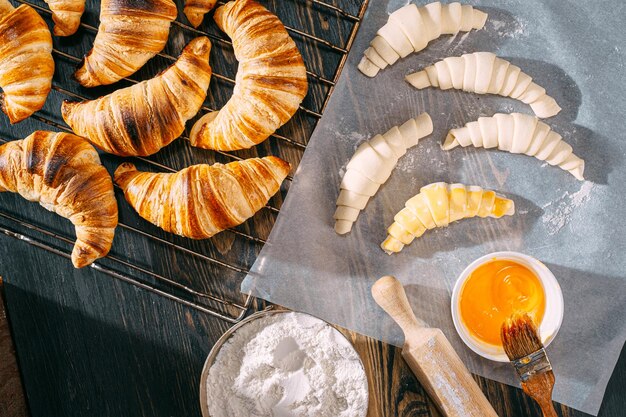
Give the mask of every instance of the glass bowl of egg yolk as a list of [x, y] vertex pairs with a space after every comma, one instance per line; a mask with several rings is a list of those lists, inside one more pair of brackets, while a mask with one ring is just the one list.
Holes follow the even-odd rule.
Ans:
[[562, 323], [564, 308], [562, 292], [556, 278], [546, 266], [535, 258], [516, 252], [496, 252], [484, 256], [471, 263], [460, 275], [453, 290], [451, 306], [454, 325], [461, 338], [470, 349], [488, 359], [500, 362], [509, 362], [500, 342], [500, 329], [504, 321], [514, 313], [518, 312], [527, 313], [537, 325], [544, 346], [548, 346], [556, 335]]

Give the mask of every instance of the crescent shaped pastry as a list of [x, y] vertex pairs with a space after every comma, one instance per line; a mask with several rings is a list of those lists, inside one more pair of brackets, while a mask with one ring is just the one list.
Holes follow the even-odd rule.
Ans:
[[439, 227], [446, 227], [452, 222], [477, 216], [483, 218], [488, 217], [499, 218], [506, 215], [513, 215], [515, 210], [513, 201], [497, 195], [494, 191], [485, 190], [478, 186], [468, 186], [461, 184], [449, 184], [441, 182], [430, 184], [421, 188], [420, 193], [409, 199], [402, 210], [395, 215], [394, 222], [387, 230], [388, 236], [381, 245], [382, 249], [389, 254], [400, 252], [405, 245], [409, 245], [413, 240], [423, 235], [425, 231]]
[[54, 31], [54, 35], [59, 36], [69, 36], [74, 34], [77, 30], [80, 24], [80, 21], [85, 8], [85, 0], [44, 0], [48, 5], [52, 13], [52, 18], [55, 24]]
[[583, 176], [585, 164], [583, 160], [574, 154], [572, 147], [563, 140], [561, 135], [553, 131], [549, 126], [533, 116], [517, 113], [510, 114], [496, 114], [492, 117], [481, 117], [476, 121], [470, 122], [463, 127], [450, 130], [442, 146], [443, 150], [450, 150], [460, 145], [464, 147], [469, 146], [489, 148], [497, 148], [503, 151], [529, 155], [569, 172], [579, 180], [584, 180]]
[[101, 0], [100, 23], [93, 47], [86, 57], [81, 67], [76, 71], [75, 76], [80, 84], [86, 87], [112, 84], [134, 73], [164, 48], [169, 35], [170, 23], [176, 19], [177, 11], [175, 3], [171, 0]]
[[234, 52], [239, 63], [233, 95], [220, 111], [207, 113], [195, 123], [191, 131], [190, 140], [192, 145], [203, 148], [226, 151], [250, 148], [266, 139], [293, 116], [308, 91], [306, 70], [301, 56], [295, 44], [278, 18], [254, 0], [235, 0], [215, 10], [214, 19], [217, 24], [232, 40]]
[[552, 97], [548, 96], [545, 89], [533, 82], [531, 77], [523, 72], [516, 66], [490, 52], [477, 52], [456, 57], [448, 57], [421, 71], [407, 75], [405, 80], [418, 89], [429, 87], [437, 87], [443, 90], [452, 88], [479, 94], [495, 94], [516, 99], [530, 105], [537, 116], [541, 118], [551, 117], [559, 113], [561, 108]]
[[335, 223], [335, 231], [339, 234], [345, 234], [349, 232], [361, 211], [365, 208], [369, 200], [388, 179], [399, 160], [409, 148], [415, 146], [420, 139], [432, 133], [433, 125], [430, 116], [425, 112], [415, 118], [410, 119], [402, 125], [394, 127], [382, 135], [378, 135], [360, 145], [347, 165], [340, 187], [336, 210], [334, 215]]
[[205, 14], [212, 10], [218, 0], [185, 0], [184, 13], [192, 26], [197, 28], [202, 22]]
[[69, 220], [74, 224], [77, 238], [71, 256], [73, 265], [77, 268], [81, 268], [106, 255], [110, 250], [118, 220], [118, 210], [110, 175], [101, 164], [97, 151], [85, 140], [71, 134], [42, 131], [36, 131], [25, 139], [8, 142], [0, 147], [0, 192], [11, 192], [18, 193], [27, 200], [37, 202], [45, 208]]
[[22, 121], [43, 107], [50, 91], [55, 67], [52, 55], [52, 39], [48, 26], [35, 10], [29, 6], [22, 5], [15, 9], [7, 0], [0, 0], [0, 87], [3, 91], [1, 107], [3, 112], [7, 115], [12, 124]]
[[145, 156], [153, 154], [180, 136], [184, 131], [185, 123], [197, 113], [205, 100], [212, 73], [208, 61], [211, 45], [209, 38], [201, 37], [193, 40], [186, 46], [177, 61], [169, 68], [154, 78], [114, 92], [108, 95], [95, 100], [80, 102], [64, 101], [61, 109], [63, 118], [75, 133], [86, 138], [93, 144], [106, 152], [122, 156]]
[[474, 8], [470, 5], [462, 5], [457, 2], [443, 5], [439, 2], [433, 2], [420, 7], [410, 3], [391, 14], [386, 24], [378, 30], [376, 37], [372, 40], [358, 66], [359, 70], [364, 74], [370, 77], [376, 76], [380, 70], [394, 64], [399, 58], [403, 58], [412, 53], [421, 51], [432, 41], [443, 35], [455, 35], [461, 32], [468, 32], [474, 29], [482, 29], [486, 22], [488, 15]]
[[276, 157], [265, 157], [233, 162], [228, 164], [194, 165], [175, 173], [158, 173], [140, 172], [131, 163], [125, 163], [119, 166], [115, 173], [115, 181], [123, 190], [126, 199], [141, 217], [168, 232], [195, 239], [209, 238], [223, 230], [241, 224], [260, 210], [279, 189], [282, 182], [289, 173], [290, 167], [288, 163]]

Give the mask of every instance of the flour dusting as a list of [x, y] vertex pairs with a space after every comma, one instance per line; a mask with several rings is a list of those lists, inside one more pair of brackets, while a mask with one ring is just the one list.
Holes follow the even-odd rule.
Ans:
[[566, 225], [570, 222], [572, 213], [579, 207], [589, 200], [592, 191], [594, 186], [592, 182], [585, 181], [578, 192], [571, 193], [567, 191], [557, 200], [546, 203], [541, 209], [547, 210], [542, 217], [542, 221], [550, 235], [556, 234]]
[[486, 30], [494, 33], [503, 38], [520, 38], [526, 34], [526, 23], [518, 21], [513, 24], [504, 21], [488, 18], [486, 26], [487, 24]]

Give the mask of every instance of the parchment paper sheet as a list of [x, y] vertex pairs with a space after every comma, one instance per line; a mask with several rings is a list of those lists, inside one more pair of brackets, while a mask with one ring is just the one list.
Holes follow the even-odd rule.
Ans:
[[[545, 262], [558, 278], [565, 297], [565, 316], [560, 333], [548, 349], [556, 374], [555, 400], [588, 413], [597, 414], [608, 381], [626, 337], [626, 211], [625, 207], [626, 145], [624, 117], [626, 113], [625, 64], [626, 33], [622, 22], [626, 14], [626, 1], [479, 1], [472, 3], [490, 13], [485, 30], [436, 40], [422, 53], [411, 55], [369, 80], [355, 68], [366, 46], [391, 12], [406, 3], [372, 0], [338, 85], [322, 119], [309, 144], [271, 236], [242, 287], [243, 291], [400, 346], [403, 340], [399, 329], [375, 304], [369, 293], [372, 283], [383, 274], [393, 274], [403, 282], [416, 314], [433, 326], [442, 328], [472, 372], [517, 386], [511, 366], [481, 359], [466, 348], [455, 332], [450, 315], [450, 292], [457, 276], [473, 259], [496, 250], [517, 250], [534, 256]], [[445, 57], [483, 50], [492, 51], [518, 65], [557, 99], [564, 111], [545, 121], [564, 137], [586, 161], [586, 182], [579, 182], [567, 173], [530, 157], [480, 149], [441, 150], [439, 144], [449, 129], [497, 112], [532, 112], [529, 107], [511, 99], [432, 89], [417, 91], [404, 81], [403, 76]], [[517, 215], [501, 219], [469, 219], [424, 235], [398, 255], [388, 256], [378, 247], [395, 213], [424, 185], [436, 181], [461, 182], [491, 188], [516, 200]], [[425, 111], [432, 116], [436, 131], [404, 156], [389, 180], [369, 203], [348, 236], [337, 236], [333, 229], [333, 214], [343, 169], [359, 143]]]

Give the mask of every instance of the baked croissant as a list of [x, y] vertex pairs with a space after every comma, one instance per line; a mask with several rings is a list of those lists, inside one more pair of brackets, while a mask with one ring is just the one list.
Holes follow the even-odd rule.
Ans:
[[52, 39], [48, 26], [35, 10], [29, 6], [22, 5], [15, 9], [7, 0], [0, 0], [0, 87], [3, 91], [2, 104], [2, 111], [7, 114], [11, 123], [20, 122], [42, 108], [51, 89], [52, 79], [54, 72], [54, 63], [52, 55]]
[[381, 245], [382, 249], [389, 254], [401, 251], [403, 247], [424, 234], [426, 230], [447, 226], [454, 221], [478, 216], [483, 218], [488, 217], [499, 218], [506, 215], [514, 215], [514, 201], [499, 196], [493, 191], [485, 190], [478, 186], [468, 186], [461, 184], [449, 184], [440, 182], [430, 184], [421, 188], [420, 193], [409, 199], [402, 210], [395, 215], [394, 222], [387, 230], [388, 236]]
[[516, 66], [490, 52], [477, 52], [456, 57], [448, 57], [421, 71], [410, 74], [405, 79], [416, 88], [421, 89], [431, 86], [444, 90], [452, 88], [480, 94], [495, 94], [516, 99], [530, 105], [537, 116], [541, 118], [551, 117], [559, 113], [561, 109], [554, 99], [546, 94], [546, 90], [533, 82], [531, 77], [523, 72]]
[[85, 57], [83, 65], [76, 71], [75, 76], [79, 83], [86, 87], [112, 84], [134, 73], [139, 69], [151, 58], [163, 49], [168, 39], [170, 24], [177, 16], [176, 4], [171, 0], [144, 0], [140, 1], [118, 0], [101, 0], [100, 23], [92, 50]]
[[334, 215], [335, 223], [335, 231], [339, 234], [345, 234], [350, 231], [359, 214], [365, 207], [368, 201], [387, 180], [401, 157], [406, 153], [407, 149], [416, 145], [420, 139], [432, 133], [433, 125], [430, 116], [425, 112], [415, 118], [410, 119], [402, 125], [394, 127], [382, 135], [377, 135], [372, 139], [361, 144], [347, 165], [340, 187], [340, 191], [337, 202], [337, 208]]
[[282, 182], [290, 172], [290, 164], [276, 157], [272, 157], [256, 158], [233, 162], [225, 165], [219, 164], [209, 165], [203, 164], [190, 166], [176, 173], [151, 173], [138, 171], [133, 164], [125, 163], [119, 166], [114, 175], [115, 181], [123, 190], [126, 199], [141, 217], [168, 232], [195, 239], [209, 238], [223, 230], [241, 224], [260, 210], [279, 189]]
[[25, 139], [9, 142], [0, 147], [0, 192], [10, 191], [18, 193], [27, 200], [40, 203], [43, 207], [69, 220], [74, 224], [77, 238], [71, 256], [73, 265], [77, 268], [81, 268], [106, 255], [110, 250], [118, 220], [118, 210], [110, 175], [101, 164], [97, 151], [85, 140], [72, 134], [41, 131], [36, 131]]
[[188, 19], [192, 26], [197, 28], [202, 22], [205, 14], [212, 10], [218, 0], [185, 0], [184, 13]]
[[562, 136], [552, 130], [548, 125], [529, 115], [517, 113], [510, 114], [496, 114], [492, 117], [481, 117], [476, 121], [470, 122], [464, 127], [450, 130], [441, 148], [445, 150], [450, 150], [460, 145], [464, 147], [472, 145], [476, 147], [493, 148], [514, 153], [522, 153], [546, 162], [551, 165], [556, 165], [569, 172], [579, 180], [583, 180], [584, 161], [573, 153], [572, 147], [563, 140]]
[[488, 15], [474, 8], [470, 5], [462, 5], [457, 2], [443, 5], [439, 2], [433, 2], [420, 7], [410, 3], [391, 14], [387, 22], [377, 33], [376, 37], [370, 42], [370, 46], [366, 49], [358, 67], [361, 72], [370, 77], [376, 76], [380, 70], [395, 63], [399, 58], [403, 58], [412, 53], [422, 51], [429, 42], [438, 38], [442, 35], [455, 35], [461, 32], [468, 32], [474, 29], [482, 29], [486, 22]]
[[86, 138], [96, 146], [107, 152], [122, 156], [144, 156], [153, 154], [170, 143], [183, 133], [186, 121], [196, 114], [205, 100], [212, 72], [208, 62], [211, 44], [207, 37], [200, 37], [191, 41], [184, 49], [178, 60], [169, 68], [154, 78], [114, 92], [108, 95], [92, 101], [78, 102], [63, 101], [61, 110], [63, 118], [75, 133]]
[[57, 36], [70, 36], [76, 32], [80, 24], [81, 17], [85, 8], [85, 0], [44, 0], [48, 5], [52, 13], [52, 18], [55, 24], [54, 33]]
[[307, 92], [307, 79], [306, 70], [301, 56], [296, 46], [277, 17], [253, 0], [235, 0], [215, 10], [214, 19], [219, 27], [231, 37], [235, 54], [239, 64], [233, 96], [219, 112], [210, 112], [197, 121], [191, 131], [190, 139], [193, 146], [218, 150], [233, 150], [249, 148], [265, 140], [277, 129], [289, 120], [296, 111]]

